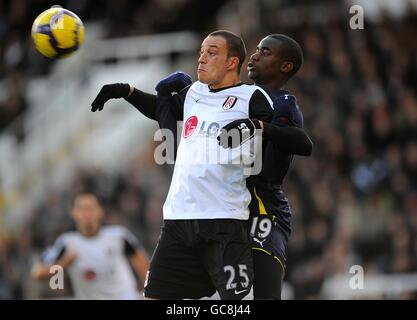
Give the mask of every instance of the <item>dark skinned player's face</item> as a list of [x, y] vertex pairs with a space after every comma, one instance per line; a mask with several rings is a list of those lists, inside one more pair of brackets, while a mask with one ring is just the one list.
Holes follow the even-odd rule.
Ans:
[[252, 54], [249, 60], [247, 68], [249, 80], [250, 79], [258, 84], [267, 84], [273, 82], [281, 73], [281, 69], [284, 62], [280, 55], [280, 49], [281, 41], [270, 37], [264, 37], [259, 44], [254, 54]]

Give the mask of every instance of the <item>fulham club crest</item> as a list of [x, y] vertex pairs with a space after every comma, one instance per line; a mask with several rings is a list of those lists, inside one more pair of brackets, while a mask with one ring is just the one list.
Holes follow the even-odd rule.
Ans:
[[228, 110], [232, 108], [236, 103], [238, 98], [234, 96], [229, 96], [225, 101], [223, 104], [223, 108], [224, 110]]

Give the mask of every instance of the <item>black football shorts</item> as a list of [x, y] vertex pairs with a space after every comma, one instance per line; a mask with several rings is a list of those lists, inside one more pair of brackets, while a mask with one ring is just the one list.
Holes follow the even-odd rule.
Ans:
[[282, 282], [285, 274], [286, 262], [286, 256], [288, 240], [288, 236], [274, 215], [258, 215], [250, 218], [250, 235], [252, 242], [253, 261], [255, 278], [254, 289], [254, 297], [256, 300], [261, 299], [281, 299]]
[[286, 256], [288, 240], [288, 237], [274, 215], [258, 215], [250, 219], [250, 235], [252, 243], [252, 250], [256, 250], [272, 256], [277, 262], [285, 273], [286, 263]]
[[249, 293], [253, 282], [253, 268], [250, 244], [247, 227], [248, 221], [232, 219], [203, 219], [199, 220], [165, 220], [163, 225], [158, 243], [153, 255], [145, 284], [144, 296], [149, 298], [164, 299], [196, 299], [212, 296], [217, 289], [221, 299], [232, 300], [241, 299]]

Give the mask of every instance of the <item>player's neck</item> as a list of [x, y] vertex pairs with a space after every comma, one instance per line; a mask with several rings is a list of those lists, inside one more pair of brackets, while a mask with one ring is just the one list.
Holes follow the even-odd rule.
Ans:
[[96, 236], [100, 232], [100, 228], [97, 228], [93, 230], [92, 229], [86, 230], [79, 230], [79, 233], [84, 237], [88, 238], [92, 238]]
[[226, 74], [226, 75], [220, 82], [213, 84], [209, 84], [209, 88], [212, 89], [219, 89], [233, 86], [240, 83], [241, 82], [239, 77], [237, 73], [233, 72], [233, 73]]
[[282, 81], [281, 79], [277, 79], [279, 80], [268, 82], [270, 83], [265, 83], [264, 86], [265, 86], [271, 91], [276, 91], [283, 90], [283, 89], [285, 85], [285, 81]]

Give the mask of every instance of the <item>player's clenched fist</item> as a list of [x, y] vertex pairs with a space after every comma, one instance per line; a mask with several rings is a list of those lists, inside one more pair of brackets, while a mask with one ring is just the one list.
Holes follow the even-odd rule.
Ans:
[[190, 76], [182, 71], [178, 71], [171, 74], [165, 78], [160, 81], [156, 86], [155, 89], [160, 96], [170, 96], [174, 92], [178, 92], [185, 88], [186, 87], [192, 84], [192, 80]]
[[103, 86], [91, 105], [92, 106], [91, 111], [95, 112], [97, 110], [101, 111], [103, 108], [105, 103], [109, 100], [113, 98], [124, 98], [128, 97], [131, 92], [131, 86], [126, 83], [116, 83], [112, 84], [108, 84]]

